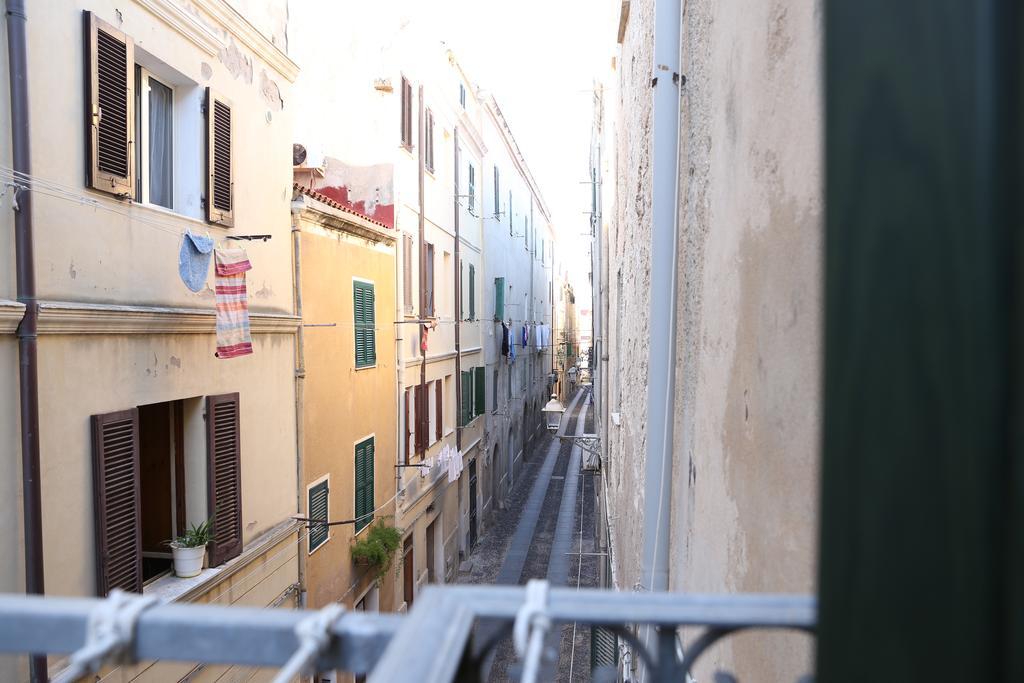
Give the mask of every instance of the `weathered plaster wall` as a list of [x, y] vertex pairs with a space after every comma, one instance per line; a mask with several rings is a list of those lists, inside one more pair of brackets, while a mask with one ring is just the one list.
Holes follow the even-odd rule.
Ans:
[[296, 511], [295, 433], [293, 364], [295, 336], [288, 334], [254, 334], [254, 354], [226, 362], [213, 357], [214, 337], [211, 333], [184, 335], [44, 335], [39, 342], [40, 367], [45, 369], [45, 380], [40, 382], [40, 419], [45, 579], [47, 594], [73, 596], [95, 594], [94, 536], [89, 416], [159, 402], [233, 392], [240, 393], [241, 492], [243, 541], [246, 545]]
[[[671, 590], [697, 592], [813, 592], [814, 582], [820, 374], [822, 167], [820, 3], [815, 0], [783, 0], [741, 6], [689, 0], [684, 16], [682, 73], [686, 76], [681, 117], [679, 284], [675, 432], [670, 542]], [[617, 225], [610, 236], [610, 411], [622, 411], [621, 427], [608, 426], [614, 460], [611, 477], [621, 588], [636, 584], [640, 547], [646, 377], [650, 208], [648, 78], [652, 1], [633, 2], [621, 59]], [[732, 670], [743, 680], [786, 681], [810, 670], [810, 643], [801, 636], [753, 634], [731, 638], [711, 651], [697, 671], [699, 681], [721, 666]]]
[[608, 509], [616, 541], [614, 552], [619, 588], [628, 590], [640, 581], [640, 560], [643, 542], [642, 527], [648, 339], [649, 273], [651, 224], [650, 161], [651, 96], [649, 84], [652, 53], [653, 2], [633, 2], [628, 28], [619, 61], [619, 116], [616, 150], [618, 174], [615, 180], [615, 219], [609, 229], [609, 288], [608, 351], [610, 360], [608, 412], [621, 414], [618, 427], [609, 419], [608, 451], [611, 455]]

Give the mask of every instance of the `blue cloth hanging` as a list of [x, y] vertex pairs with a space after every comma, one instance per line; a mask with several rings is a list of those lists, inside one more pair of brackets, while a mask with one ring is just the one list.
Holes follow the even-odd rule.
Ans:
[[195, 235], [186, 230], [179, 253], [179, 273], [184, 284], [193, 292], [198, 292], [205, 286], [214, 244], [214, 239], [208, 236]]

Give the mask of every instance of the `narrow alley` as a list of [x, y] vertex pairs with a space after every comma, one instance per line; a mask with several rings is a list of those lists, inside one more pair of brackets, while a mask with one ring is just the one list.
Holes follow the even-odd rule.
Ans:
[[[573, 445], [572, 436], [593, 432], [593, 416], [589, 386], [577, 391], [565, 412], [557, 433], [539, 433], [525, 446], [524, 463], [505, 507], [495, 513], [490, 528], [464, 564], [458, 583], [507, 585], [524, 584], [531, 579], [547, 579], [553, 586], [598, 587], [598, 568], [601, 557], [595, 552], [594, 475], [582, 471], [581, 448]], [[549, 661], [544, 680], [573, 681], [590, 681], [590, 626], [566, 624], [549, 636], [548, 648], [558, 647], [557, 668]], [[519, 671], [508, 630], [484, 620], [474, 631], [475, 652], [492, 649], [484, 665], [487, 680], [504, 682], [518, 679]]]
[[1024, 134], [1024, 10], [1013, 1], [591, 0], [316, 2], [297, 0], [3, 0], [0, 81], [0, 523], [0, 683], [669, 683], [859, 683], [866, 680], [1024, 681], [1024, 374], [1017, 350], [1024, 341]]

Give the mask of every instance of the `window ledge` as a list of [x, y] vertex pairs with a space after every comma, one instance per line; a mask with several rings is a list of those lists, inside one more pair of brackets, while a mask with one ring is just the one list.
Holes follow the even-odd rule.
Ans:
[[300, 529], [302, 523], [290, 518], [256, 539], [243, 549], [239, 556], [218, 567], [203, 569], [198, 576], [187, 578], [178, 577], [171, 573], [159, 578], [144, 586], [143, 594], [155, 597], [162, 603], [187, 602], [194, 600], [205, 594], [249, 564], [253, 560], [286, 539]]
[[377, 364], [370, 365], [364, 365], [362, 366], [356, 365], [354, 369], [357, 372], [365, 370], [371, 370], [377, 368]]

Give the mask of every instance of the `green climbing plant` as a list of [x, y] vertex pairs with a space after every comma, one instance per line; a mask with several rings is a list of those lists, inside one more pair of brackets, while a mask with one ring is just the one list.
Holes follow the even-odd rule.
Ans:
[[372, 568], [375, 572], [375, 578], [381, 579], [391, 566], [394, 555], [401, 543], [402, 537], [402, 531], [381, 521], [371, 526], [364, 536], [353, 542], [350, 552], [352, 560], [359, 564], [364, 564]]

